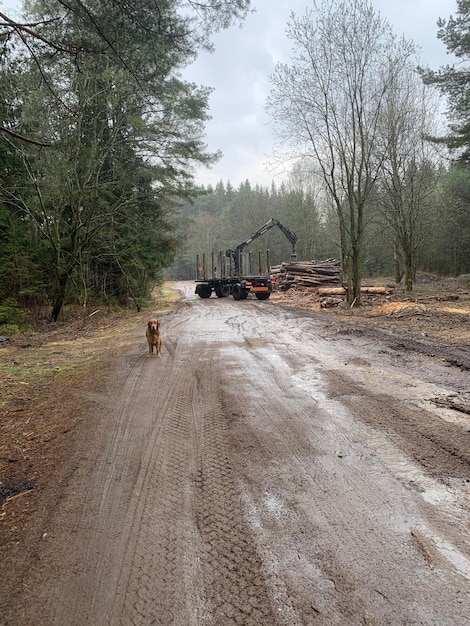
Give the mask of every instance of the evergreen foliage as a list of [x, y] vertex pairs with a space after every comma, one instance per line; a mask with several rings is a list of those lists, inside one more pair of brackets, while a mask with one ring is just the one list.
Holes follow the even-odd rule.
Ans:
[[446, 46], [449, 53], [454, 55], [457, 59], [457, 63], [453, 65], [447, 65], [436, 71], [420, 68], [424, 82], [437, 88], [443, 95], [447, 96], [449, 128], [450, 133], [443, 137], [429, 137], [433, 141], [446, 144], [460, 163], [470, 164], [470, 100], [469, 95], [470, 73], [470, 35], [469, 31], [470, 17], [470, 0], [457, 0], [457, 7], [456, 16], [450, 16], [448, 20], [440, 19], [438, 23], [439, 28], [437, 36]]
[[[11, 67], [15, 67], [15, 91], [0, 104], [1, 117], [0, 164], [2, 175], [0, 195], [0, 237], [5, 241], [0, 260], [0, 296], [26, 296], [50, 307], [50, 318], [56, 322], [65, 303], [97, 299], [124, 304], [131, 299], [139, 309], [174, 258], [177, 247], [177, 212], [180, 201], [193, 193], [192, 166], [212, 163], [219, 155], [208, 153], [202, 138], [207, 115], [209, 90], [180, 80], [179, 71], [195, 57], [199, 47], [210, 47], [210, 33], [246, 16], [249, 0], [200, 3], [187, 2], [183, 13], [180, 2], [169, 0], [140, 0], [130, 5], [119, 0], [59, 3], [54, 0], [31, 0], [27, 5], [27, 22], [35, 28], [2, 24], [1, 84], [13, 85]], [[19, 35], [13, 49], [14, 35]]]
[[[452, 275], [470, 273], [470, 188], [468, 172], [470, 153], [468, 86], [468, 34], [469, 0], [457, 0], [458, 17], [440, 21], [438, 36], [463, 63], [434, 72], [421, 70], [424, 80], [449, 97], [450, 134], [431, 139], [450, 148], [455, 159], [444, 167], [426, 151], [421, 139], [426, 135], [423, 115], [430, 107], [415, 98], [416, 90], [407, 66], [406, 82], [401, 73], [390, 98], [380, 101], [371, 134], [363, 125], [366, 149], [367, 193], [328, 193], [309, 152], [296, 162], [287, 181], [275, 181], [267, 188], [247, 179], [235, 189], [229, 181], [195, 189], [192, 174], [194, 165], [215, 163], [219, 154], [207, 153], [203, 135], [208, 113], [209, 90], [181, 80], [179, 70], [192, 61], [200, 48], [211, 48], [210, 33], [246, 16], [250, 0], [205, 1], [141, 0], [130, 4], [121, 0], [71, 0], [65, 3], [48, 0], [28, 0], [28, 23], [2, 23], [0, 32], [0, 308], [13, 319], [18, 308], [48, 307], [51, 319], [57, 320], [65, 303], [105, 302], [110, 306], [133, 303], [138, 310], [163, 277], [193, 280], [197, 255], [208, 260], [246, 240], [272, 217], [298, 235], [297, 250], [298, 260], [322, 260], [351, 254], [357, 205], [360, 199], [360, 247], [357, 251], [358, 276], [405, 274], [409, 289], [418, 269]], [[292, 246], [275, 227], [247, 248], [255, 257], [269, 249], [271, 266], [289, 259]], [[347, 127], [337, 135], [347, 144]], [[362, 178], [356, 184], [364, 192]]]

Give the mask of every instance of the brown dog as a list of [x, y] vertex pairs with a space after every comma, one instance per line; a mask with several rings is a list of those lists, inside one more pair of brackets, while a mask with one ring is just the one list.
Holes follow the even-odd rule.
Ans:
[[148, 323], [146, 331], [146, 335], [148, 343], [148, 352], [147, 357], [150, 357], [153, 353], [154, 346], [156, 350], [156, 356], [161, 357], [162, 338], [162, 334], [160, 328], [160, 324], [158, 319], [150, 319]]

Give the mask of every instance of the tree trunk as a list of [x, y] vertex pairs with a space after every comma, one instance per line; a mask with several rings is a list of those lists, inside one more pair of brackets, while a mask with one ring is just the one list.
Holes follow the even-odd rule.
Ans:
[[[406, 241], [403, 247], [404, 266], [405, 284], [405, 292], [413, 292], [413, 287], [415, 275], [415, 258], [413, 246], [411, 241]], [[411, 240], [411, 233], [410, 238]]]
[[359, 306], [361, 303], [361, 277], [362, 273], [361, 262], [361, 256], [359, 250], [353, 250], [353, 254], [351, 258], [352, 273], [351, 280], [351, 289], [348, 293], [348, 303], [352, 306]]
[[403, 278], [404, 273], [401, 267], [401, 256], [399, 252], [397, 243], [395, 243], [393, 260], [394, 264], [394, 269], [395, 281], [396, 285], [400, 285]]
[[355, 203], [350, 200], [351, 247], [350, 264], [351, 279], [350, 280], [351, 287], [348, 291], [348, 304], [351, 306], [361, 306], [361, 300], [362, 265], [363, 251], [363, 204], [360, 202]]
[[68, 279], [68, 275], [64, 273], [64, 274], [59, 275], [57, 289], [55, 295], [54, 302], [50, 317], [51, 321], [56, 322], [64, 305], [65, 300], [66, 290]]

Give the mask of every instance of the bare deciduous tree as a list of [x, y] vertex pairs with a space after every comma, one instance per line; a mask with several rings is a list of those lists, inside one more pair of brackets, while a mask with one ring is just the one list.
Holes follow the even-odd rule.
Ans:
[[423, 237], [423, 230], [427, 204], [438, 180], [437, 154], [436, 147], [430, 144], [425, 138], [434, 133], [437, 125], [436, 120], [437, 102], [431, 100], [415, 68], [411, 66], [394, 77], [397, 82], [390, 85], [384, 105], [382, 126], [384, 131], [383, 146], [386, 155], [383, 161], [383, 167], [378, 187], [380, 191], [380, 202], [394, 242], [395, 271], [396, 282], [400, 283], [404, 275], [405, 290], [412, 291], [416, 269], [416, 256]]
[[340, 1], [335, 0], [320, 4], [314, 3], [314, 11], [307, 11], [301, 19], [292, 14], [286, 33], [294, 45], [295, 55], [290, 65], [279, 64], [271, 78], [272, 90], [267, 104], [283, 147], [288, 149], [294, 157], [310, 157], [317, 163], [324, 183], [335, 207], [339, 222], [343, 269], [348, 281], [348, 299], [351, 305], [360, 303], [360, 293], [364, 239], [364, 215], [368, 200], [381, 170], [388, 148], [382, 141], [382, 112], [391, 85], [397, 84], [395, 78], [408, 63], [414, 49], [411, 44], [403, 40], [398, 41], [387, 23], [373, 9], [367, 0]]

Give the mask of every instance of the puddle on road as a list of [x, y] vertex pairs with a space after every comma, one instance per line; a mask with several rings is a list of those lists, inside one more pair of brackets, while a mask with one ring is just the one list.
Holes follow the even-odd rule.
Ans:
[[461, 529], [462, 537], [466, 537], [468, 530], [468, 514], [470, 502], [470, 483], [466, 483], [461, 479], [449, 479], [449, 485], [441, 483], [430, 476], [404, 454], [382, 433], [357, 420], [342, 403], [340, 398], [330, 398], [321, 390], [327, 386], [318, 375], [318, 370], [312, 369], [303, 372], [294, 378], [296, 386], [315, 400], [319, 409], [329, 416], [328, 425], [325, 429], [333, 430], [332, 434], [342, 452], [340, 456], [352, 470], [370, 474], [377, 484], [382, 483], [384, 489], [388, 491], [390, 498], [395, 490], [388, 483], [390, 479], [398, 481], [406, 489], [412, 489], [416, 496], [418, 506], [404, 510], [400, 505], [400, 493], [396, 493], [396, 501], [391, 506], [388, 514], [381, 519], [381, 524], [401, 533], [411, 533], [416, 527], [432, 543], [436, 550], [464, 576], [470, 579], [470, 562], [465, 555], [449, 541], [442, 538], [431, 528], [435, 525], [428, 521], [425, 510], [419, 506], [419, 499], [432, 507], [430, 521], [436, 514], [436, 524], [439, 518]]

